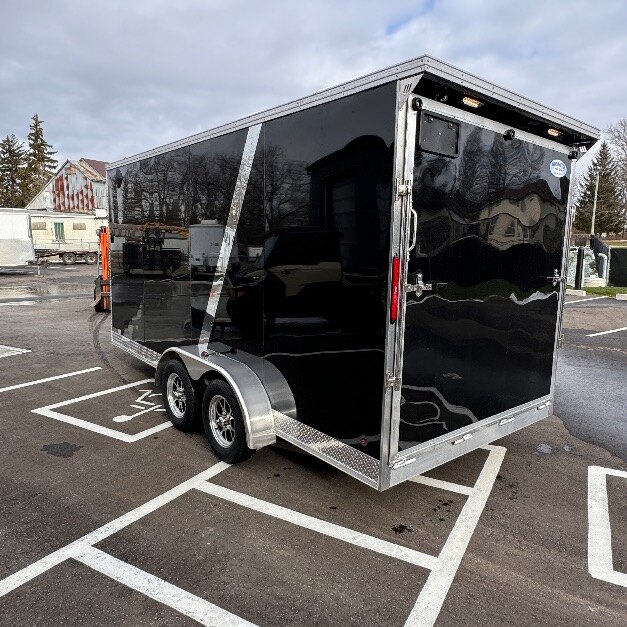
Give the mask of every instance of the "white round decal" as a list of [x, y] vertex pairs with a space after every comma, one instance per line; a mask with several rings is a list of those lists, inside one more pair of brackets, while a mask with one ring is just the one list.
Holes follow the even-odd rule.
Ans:
[[553, 160], [550, 164], [550, 170], [552, 174], [556, 177], [561, 178], [567, 174], [567, 166], [563, 161], [559, 160]]

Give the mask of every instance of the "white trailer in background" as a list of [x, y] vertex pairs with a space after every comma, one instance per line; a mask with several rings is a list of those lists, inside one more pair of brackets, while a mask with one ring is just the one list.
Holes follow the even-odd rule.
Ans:
[[[189, 225], [189, 262], [193, 272], [198, 273], [213, 272], [217, 266], [225, 230], [225, 226], [216, 220], [202, 220], [200, 224]], [[239, 254], [237, 239], [235, 239], [232, 246], [228, 265], [228, 269], [232, 269], [232, 266], [238, 262]]]
[[17, 209], [0, 209], [0, 270], [26, 268], [35, 263], [35, 251], [32, 237], [30, 216], [28, 212]]
[[30, 211], [33, 237], [36, 254], [38, 258], [51, 257], [58, 257], [66, 264], [72, 264], [79, 260], [83, 260], [89, 264], [95, 264], [98, 258], [98, 229], [108, 224], [107, 219], [96, 217], [94, 214], [44, 211]]

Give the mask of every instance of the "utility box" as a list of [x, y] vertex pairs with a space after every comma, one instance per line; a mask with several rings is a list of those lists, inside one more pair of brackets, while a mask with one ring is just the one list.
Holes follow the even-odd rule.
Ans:
[[[110, 165], [112, 252], [112, 342], [156, 368], [156, 382], [162, 385], [169, 419], [180, 429], [191, 428], [190, 407], [202, 406], [206, 433], [216, 454], [228, 462], [240, 461], [253, 450], [283, 439], [382, 491], [552, 414], [557, 349], [560, 342], [574, 165], [581, 149], [591, 147], [600, 136], [597, 129], [432, 58], [425, 56]], [[121, 243], [132, 235], [141, 244], [141, 215], [187, 232], [179, 267], [169, 275], [137, 276], [118, 271]]]

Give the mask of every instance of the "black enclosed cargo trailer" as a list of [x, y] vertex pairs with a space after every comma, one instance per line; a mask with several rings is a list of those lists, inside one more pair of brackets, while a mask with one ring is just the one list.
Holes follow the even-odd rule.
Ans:
[[[221, 458], [234, 462], [281, 437], [378, 489], [384, 489], [550, 415], [561, 323], [572, 172], [578, 154], [598, 140], [598, 130], [431, 58], [423, 57], [108, 166], [111, 233], [112, 343], [155, 367], [170, 419], [185, 430], [201, 415], [211, 444]], [[224, 226], [217, 267], [195, 267], [189, 252], [189, 228], [204, 221]]]

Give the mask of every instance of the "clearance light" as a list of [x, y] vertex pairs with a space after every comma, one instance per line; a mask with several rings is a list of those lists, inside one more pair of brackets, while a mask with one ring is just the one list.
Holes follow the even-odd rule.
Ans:
[[399, 295], [400, 265], [400, 257], [394, 256], [392, 263], [391, 299], [390, 306], [390, 322], [395, 323], [398, 317]]
[[554, 137], [559, 137], [562, 133], [558, 130], [553, 128], [549, 128], [547, 132], [549, 136]]
[[462, 100], [463, 104], [472, 108], [478, 108], [484, 104], [480, 101], [476, 99], [472, 98], [468, 96], [464, 96]]

